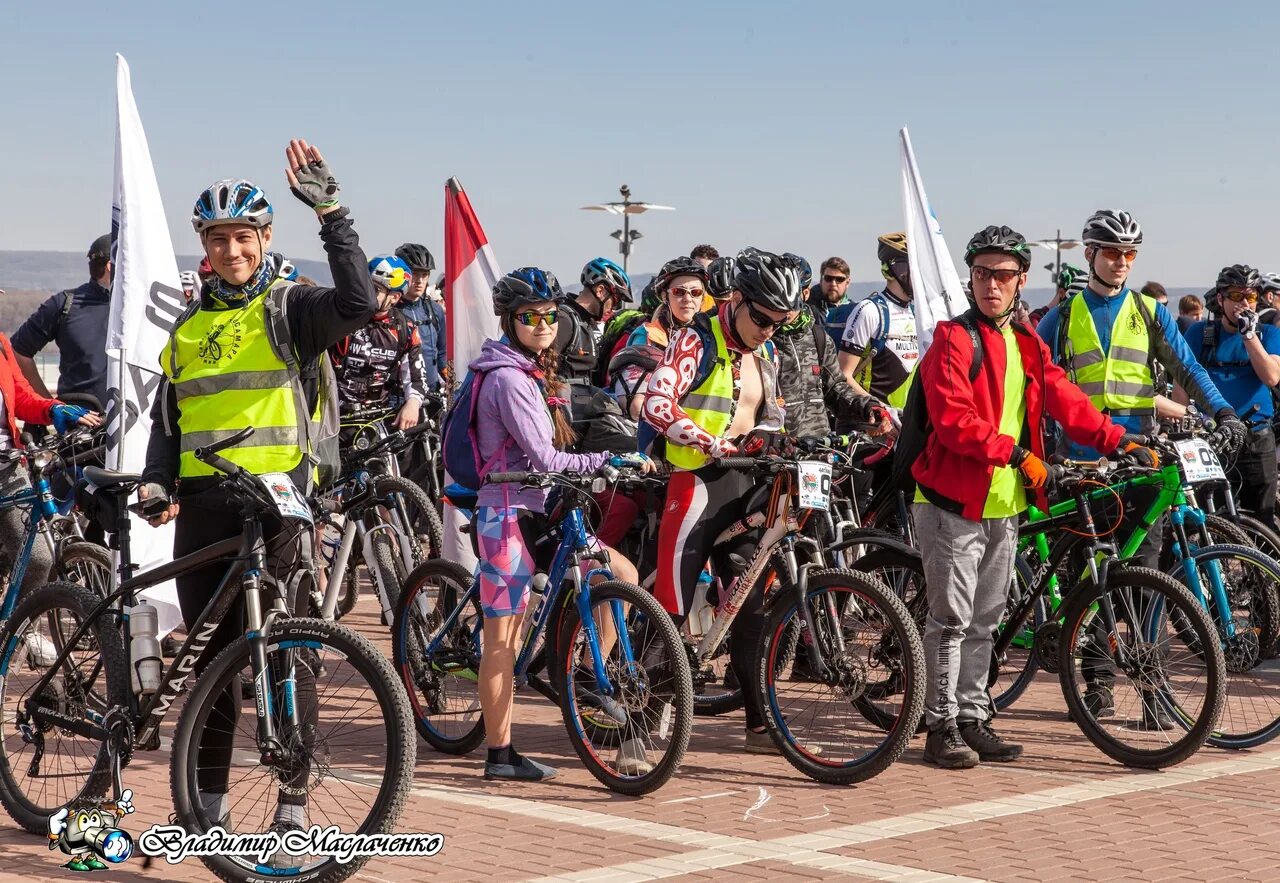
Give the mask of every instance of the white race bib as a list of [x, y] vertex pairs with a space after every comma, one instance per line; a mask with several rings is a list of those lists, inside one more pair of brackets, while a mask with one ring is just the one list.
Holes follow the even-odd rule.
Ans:
[[830, 464], [817, 462], [803, 461], [798, 464], [798, 506], [803, 509], [828, 510], [829, 502], [832, 470]]
[[1174, 442], [1184, 476], [1189, 483], [1197, 483], [1207, 481], [1221, 481], [1226, 479], [1225, 473], [1216, 454], [1210, 445], [1203, 438], [1193, 438]]
[[266, 486], [279, 513], [284, 518], [312, 522], [312, 515], [309, 505], [303, 496], [299, 493], [288, 475], [284, 473], [270, 473], [259, 476]]

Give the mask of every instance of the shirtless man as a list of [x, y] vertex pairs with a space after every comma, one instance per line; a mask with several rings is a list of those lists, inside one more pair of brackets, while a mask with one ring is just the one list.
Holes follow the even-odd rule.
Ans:
[[[654, 594], [680, 625], [688, 614], [699, 576], [711, 554], [715, 538], [743, 515], [754, 479], [748, 473], [724, 468], [715, 462], [742, 449], [745, 454], [761, 453], [783, 426], [771, 337], [777, 329], [794, 320], [802, 306], [800, 283], [794, 267], [776, 255], [752, 250], [736, 259], [733, 294], [712, 314], [701, 314], [692, 326], [681, 329], [672, 337], [665, 356], [650, 378], [643, 409], [644, 419], [666, 438], [666, 459], [673, 469], [659, 535], [659, 563]], [[730, 663], [740, 683], [749, 684], [757, 641], [763, 624], [760, 593], [750, 595], [736, 619], [730, 637]], [[752, 691], [746, 690], [747, 751], [774, 752], [773, 742], [764, 731], [763, 716]], [[733, 552], [749, 559], [759, 538], [753, 531], [740, 536], [737, 547], [716, 552], [717, 573], [733, 574]]]

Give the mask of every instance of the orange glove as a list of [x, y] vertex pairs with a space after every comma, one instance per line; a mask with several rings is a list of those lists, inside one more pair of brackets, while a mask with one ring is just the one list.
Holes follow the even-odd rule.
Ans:
[[1129, 459], [1137, 465], [1153, 469], [1158, 469], [1160, 464], [1158, 453], [1153, 449], [1128, 434], [1121, 438], [1120, 453]]
[[1048, 471], [1045, 463], [1033, 453], [1018, 446], [1014, 446], [1009, 465], [1017, 469], [1023, 477], [1025, 486], [1032, 489], [1040, 489], [1046, 485], [1048, 478]]

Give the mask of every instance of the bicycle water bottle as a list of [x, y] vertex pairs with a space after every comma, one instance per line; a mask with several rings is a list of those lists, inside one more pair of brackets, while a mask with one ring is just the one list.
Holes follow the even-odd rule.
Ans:
[[131, 655], [132, 665], [132, 685], [134, 692], [148, 695], [157, 692], [161, 683], [162, 667], [161, 647], [158, 638], [158, 613], [157, 608], [145, 602], [130, 608]]

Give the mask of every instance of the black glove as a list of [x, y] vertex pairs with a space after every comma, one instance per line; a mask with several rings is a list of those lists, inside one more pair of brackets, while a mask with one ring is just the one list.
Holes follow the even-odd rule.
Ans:
[[883, 406], [879, 400], [869, 394], [857, 398], [851, 405], [851, 415], [855, 422], [870, 424], [880, 424], [883, 412]]
[[1215, 416], [1218, 424], [1212, 435], [1214, 448], [1221, 454], [1229, 455], [1234, 454], [1243, 446], [1248, 434], [1247, 426], [1240, 420], [1231, 408], [1223, 408]]
[[324, 160], [311, 159], [303, 168], [293, 170], [298, 185], [290, 187], [292, 194], [315, 211], [339, 205], [340, 188]]

